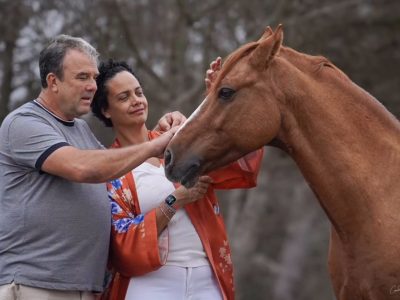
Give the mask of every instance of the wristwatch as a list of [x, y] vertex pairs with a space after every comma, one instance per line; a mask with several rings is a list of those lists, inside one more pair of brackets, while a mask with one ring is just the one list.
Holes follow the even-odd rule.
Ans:
[[175, 196], [171, 194], [167, 196], [165, 200], [165, 202], [168, 206], [172, 207], [172, 206], [176, 201], [177, 200]]

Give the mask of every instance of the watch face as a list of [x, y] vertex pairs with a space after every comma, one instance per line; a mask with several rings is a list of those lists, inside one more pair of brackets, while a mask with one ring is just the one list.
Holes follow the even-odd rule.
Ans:
[[167, 203], [170, 207], [171, 206], [175, 203], [176, 199], [175, 196], [171, 195], [170, 195], [165, 199], [166, 205]]

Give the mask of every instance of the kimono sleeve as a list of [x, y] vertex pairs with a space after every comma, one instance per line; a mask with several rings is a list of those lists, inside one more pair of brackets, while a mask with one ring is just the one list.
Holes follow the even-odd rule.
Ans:
[[257, 184], [257, 179], [263, 157], [264, 149], [260, 147], [260, 149], [250, 153], [231, 164], [227, 166], [214, 171], [209, 174], [209, 175], [214, 181], [213, 187], [217, 189], [247, 188], [255, 187]]
[[121, 196], [121, 187], [116, 186], [116, 181], [107, 184], [108, 193], [111, 201], [112, 217], [111, 242], [111, 247], [110, 256], [111, 262], [116, 271], [127, 277], [139, 276], [159, 268], [165, 263], [167, 255], [168, 239], [168, 231], [164, 229], [163, 233], [158, 236], [156, 221], [156, 214], [154, 209], [145, 214], [133, 215], [127, 208]]

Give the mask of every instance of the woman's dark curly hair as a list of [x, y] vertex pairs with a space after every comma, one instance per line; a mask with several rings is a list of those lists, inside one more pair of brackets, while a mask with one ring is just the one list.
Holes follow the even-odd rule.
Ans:
[[105, 117], [103, 113], [109, 106], [107, 96], [108, 98], [108, 92], [106, 84], [111, 79], [117, 74], [123, 71], [127, 71], [133, 75], [137, 78], [133, 71], [126, 62], [122, 61], [115, 61], [111, 59], [105, 62], [101, 62], [99, 66], [99, 74], [96, 80], [97, 86], [97, 90], [94, 96], [93, 100], [91, 104], [91, 109], [94, 115], [104, 123], [108, 128], [113, 126], [111, 119]]

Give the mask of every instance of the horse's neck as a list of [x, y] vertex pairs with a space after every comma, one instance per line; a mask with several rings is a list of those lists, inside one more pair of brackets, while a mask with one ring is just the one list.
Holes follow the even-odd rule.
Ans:
[[[345, 224], [350, 223], [362, 225], [366, 218], [383, 217], [389, 212], [383, 212], [374, 206], [384, 199], [389, 206], [395, 202], [399, 203], [397, 183], [400, 173], [400, 127], [398, 122], [386, 109], [365, 91], [351, 83], [344, 82], [342, 87], [338, 87], [337, 94], [333, 93], [326, 95], [304, 95], [299, 99], [287, 99], [293, 103], [282, 108], [284, 119], [283, 129], [278, 137], [296, 162], [333, 223], [339, 232], [348, 230]], [[399, 212], [400, 204], [396, 204]]]

